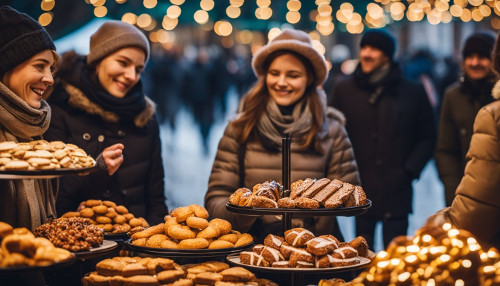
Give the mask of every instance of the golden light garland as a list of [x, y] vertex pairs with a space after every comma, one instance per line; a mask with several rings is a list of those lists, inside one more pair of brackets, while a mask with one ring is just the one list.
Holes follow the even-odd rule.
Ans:
[[[335, 28], [335, 21], [345, 26], [345, 30], [352, 34], [360, 34], [367, 28], [380, 28], [395, 22], [405, 19], [411, 22], [426, 21], [433, 25], [450, 22], [454, 20], [465, 22], [478, 22], [489, 20], [491, 25], [495, 29], [500, 29], [500, 0], [374, 0], [366, 5], [366, 14], [362, 16], [353, 5], [360, 5], [353, 1], [346, 1], [340, 5], [338, 11], [333, 9], [331, 0], [315, 0], [316, 9], [309, 12], [309, 20], [316, 23], [315, 30], [316, 34], [326, 36], [332, 34]], [[160, 25], [149, 13], [138, 15], [130, 12], [124, 13], [121, 20], [136, 25], [146, 31], [154, 31], [155, 35], [151, 36], [158, 42], [167, 43], [170, 38], [166, 33], [175, 29], [178, 25], [182, 10], [180, 6], [187, 2], [184, 0], [171, 0]], [[231, 21], [222, 19], [216, 22], [210, 20], [209, 12], [213, 10], [216, 4], [214, 0], [199, 0], [200, 9], [196, 10], [193, 15], [193, 19], [205, 29], [212, 30], [223, 38], [232, 34], [235, 28]], [[285, 15], [286, 22], [293, 25], [299, 23], [302, 18], [301, 10], [304, 2], [300, 0], [287, 0], [286, 5], [288, 10]], [[37, 20], [44, 26], [48, 26], [54, 19], [55, 0], [42, 0], [40, 6], [42, 13]], [[257, 20], [269, 20], [272, 16], [271, 0], [246, 0], [253, 1], [258, 5], [254, 13]], [[224, 12], [228, 19], [238, 19], [241, 15], [245, 0], [229, 0], [229, 4]], [[105, 17], [108, 13], [105, 0], [83, 0], [86, 4], [94, 6], [94, 17]], [[142, 0], [143, 7], [149, 10], [157, 8], [159, 0]], [[241, 38], [240, 42], [248, 42], [253, 36], [252, 32], [245, 30], [244, 35], [234, 34], [237, 39]], [[124, 4], [128, 0], [113, 0], [118, 4]]]

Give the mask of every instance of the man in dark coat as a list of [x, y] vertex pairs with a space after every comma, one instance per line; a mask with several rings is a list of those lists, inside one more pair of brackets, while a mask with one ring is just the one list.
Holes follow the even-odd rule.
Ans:
[[412, 181], [418, 177], [433, 153], [436, 139], [436, 126], [433, 112], [423, 87], [405, 79], [399, 66], [393, 59], [395, 48], [395, 39], [384, 30], [370, 30], [363, 35], [360, 45], [360, 62], [354, 73], [334, 87], [329, 103], [344, 113], [347, 121], [346, 126], [353, 147], [359, 170], [362, 185], [368, 198], [372, 200], [372, 207], [364, 215], [356, 217], [356, 233], [365, 237], [372, 248], [376, 223], [381, 220], [383, 227], [383, 237], [385, 248], [395, 236], [407, 234], [408, 214], [412, 212]]
[[465, 157], [470, 145], [475, 116], [480, 109], [494, 100], [491, 95], [491, 91], [495, 82], [495, 76], [491, 68], [491, 54], [495, 41], [495, 36], [486, 32], [478, 32], [469, 37], [466, 41], [462, 51], [462, 58], [463, 76], [446, 90], [441, 109], [437, 144], [435, 157], [439, 176], [445, 187], [445, 194], [446, 206], [450, 206], [455, 196], [455, 191], [462, 178], [467, 161]]

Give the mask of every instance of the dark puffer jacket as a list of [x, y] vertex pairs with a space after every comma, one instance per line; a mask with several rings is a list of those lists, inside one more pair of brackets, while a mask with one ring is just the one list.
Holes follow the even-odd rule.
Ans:
[[[328, 150], [324, 153], [291, 151], [291, 182], [301, 179], [310, 178], [334, 178], [357, 185], [360, 183], [355, 160], [349, 139], [343, 125], [345, 120], [342, 114], [332, 108], [329, 108], [327, 122], [329, 133], [321, 143], [322, 150]], [[246, 232], [255, 224], [257, 218], [232, 213], [227, 211], [225, 206], [230, 195], [239, 187], [240, 179], [240, 167], [238, 153], [241, 147], [236, 138], [236, 133], [229, 124], [220, 142], [209, 180], [208, 191], [205, 197], [205, 206], [212, 217], [228, 219], [235, 229]], [[244, 159], [244, 186], [251, 189], [255, 184], [270, 180], [282, 181], [282, 159], [281, 152], [272, 152], [267, 149], [258, 141], [253, 141], [246, 144]], [[331, 234], [334, 229], [334, 217], [318, 217], [310, 230], [318, 234]], [[262, 229], [257, 230], [266, 235], [265, 224]], [[270, 222], [272, 218], [266, 218], [265, 221]]]
[[[95, 159], [106, 147], [121, 142], [125, 147], [123, 151], [124, 162], [113, 176], [108, 176], [107, 172], [103, 171], [93, 173], [88, 176], [74, 176], [61, 178], [61, 183], [56, 205], [59, 214], [76, 210], [80, 202], [90, 199], [110, 200], [126, 206], [135, 216], [142, 216], [151, 224], [160, 223], [168, 212], [165, 201], [164, 188], [164, 172], [161, 153], [161, 144], [159, 134], [159, 128], [155, 115], [155, 104], [146, 97], [146, 108], [136, 116], [135, 125], [116, 122], [117, 115], [102, 108], [98, 105], [90, 101], [80, 89], [65, 82], [63, 78], [59, 78], [54, 90], [48, 101], [52, 109], [52, 119], [50, 127], [44, 135], [45, 140], [60, 140], [66, 143], [72, 143], [82, 148]], [[77, 54], [64, 56], [60, 70], [71, 73], [71, 62]]]
[[[381, 85], [381, 92], [378, 97], [373, 97], [374, 89], [353, 75], [335, 86], [330, 103], [344, 113], [347, 121], [346, 128], [352, 143], [362, 184], [368, 198], [372, 199], [372, 206], [365, 215], [380, 219], [387, 217], [400, 217], [412, 212], [412, 180], [418, 178], [422, 170], [434, 152], [436, 136], [436, 126], [433, 111], [423, 88], [403, 78], [398, 65], [393, 63], [385, 80]], [[357, 73], [361, 71], [358, 65]]]
[[[450, 208], [444, 209], [429, 218], [429, 223], [434, 223], [439, 226], [447, 221], [458, 228], [468, 230], [477, 237], [484, 247], [493, 246], [499, 249], [500, 245], [500, 198], [499, 194], [500, 185], [500, 101], [496, 101], [480, 109], [474, 121], [474, 130], [467, 156], [469, 160], [466, 166], [464, 175], [456, 191], [456, 195]], [[495, 99], [500, 99], [500, 80], [495, 86], [492, 93]]]
[[468, 150], [473, 130], [473, 125], [475, 117], [480, 108], [492, 102], [491, 91], [494, 83], [487, 79], [475, 84], [464, 78], [461, 82], [457, 82], [447, 89], [443, 101], [440, 116], [438, 135], [435, 157], [439, 176], [445, 187], [445, 197], [447, 206], [451, 205], [455, 194], [455, 191], [463, 175], [466, 162], [466, 154]]

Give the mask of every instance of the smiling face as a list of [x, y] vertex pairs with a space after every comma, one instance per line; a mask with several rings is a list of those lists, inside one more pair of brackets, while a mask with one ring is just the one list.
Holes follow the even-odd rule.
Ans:
[[96, 70], [99, 82], [106, 91], [113, 96], [118, 98], [122, 98], [139, 82], [141, 73], [145, 64], [145, 54], [142, 49], [134, 47], [127, 47], [116, 51], [101, 60], [96, 67]]
[[313, 78], [309, 79], [305, 65], [296, 57], [291, 54], [284, 54], [275, 58], [271, 63], [267, 71], [266, 78], [266, 84], [268, 92], [273, 99], [278, 105], [287, 106], [294, 104], [303, 96], [308, 84]]
[[492, 61], [487, 57], [483, 57], [476, 54], [471, 55], [466, 57], [463, 62], [464, 72], [470, 79], [475, 80], [479, 80], [484, 78], [489, 75], [491, 69], [491, 65]]
[[45, 50], [40, 52], [5, 74], [2, 81], [6, 86], [33, 108], [40, 108], [41, 104], [42, 96], [49, 86], [54, 83], [52, 72], [53, 72], [55, 64], [55, 56], [53, 51], [49, 50]]
[[364, 45], [366, 46], [361, 47], [360, 54], [360, 62], [363, 73], [367, 74], [371, 73], [381, 67], [385, 64], [390, 61], [389, 57], [380, 50], [376, 48], [369, 45]]

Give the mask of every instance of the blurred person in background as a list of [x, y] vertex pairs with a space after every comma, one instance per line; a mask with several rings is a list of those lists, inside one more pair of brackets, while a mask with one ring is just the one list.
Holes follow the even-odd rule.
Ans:
[[446, 206], [450, 206], [455, 195], [455, 191], [461, 180], [467, 160], [466, 155], [473, 131], [474, 119], [480, 109], [494, 100], [490, 93], [495, 82], [495, 75], [491, 67], [491, 53], [493, 49], [495, 36], [487, 32], [480, 32], [472, 35], [467, 39], [462, 50], [462, 59], [463, 76], [446, 90], [441, 107], [437, 143], [435, 157], [439, 176], [444, 185]]
[[207, 47], [200, 47], [197, 52], [195, 60], [187, 69], [184, 76], [182, 88], [182, 92], [186, 106], [190, 109], [194, 119], [199, 128], [202, 141], [203, 153], [206, 157], [209, 152], [209, 139], [210, 131], [215, 119], [214, 112], [215, 100], [216, 102], [217, 82], [216, 77], [220, 75], [214, 73], [214, 66]]
[[372, 200], [372, 206], [365, 214], [356, 217], [356, 235], [365, 237], [369, 245], [373, 245], [376, 222], [382, 222], [383, 243], [385, 247], [397, 235], [406, 235], [408, 227], [408, 216], [412, 211], [412, 180], [417, 179], [434, 152], [436, 133], [434, 114], [423, 87], [404, 78], [399, 64], [393, 59], [396, 47], [395, 39], [385, 30], [368, 30], [362, 37], [360, 44], [360, 62], [352, 75], [335, 85], [331, 98], [330, 104], [345, 114], [347, 131], [351, 140], [359, 170], [362, 184], [368, 198]]
[[141, 73], [149, 57], [149, 42], [143, 33], [135, 27], [127, 23], [119, 21], [107, 21], [90, 38], [90, 53], [86, 56], [79, 55], [72, 51], [64, 54], [57, 72], [54, 90], [48, 99], [52, 112], [52, 122], [44, 137], [49, 140], [59, 140], [79, 146], [92, 156], [96, 156], [109, 146], [122, 157], [123, 163], [115, 173], [102, 171], [96, 172], [85, 177], [73, 176], [61, 178], [56, 207], [60, 214], [70, 211], [76, 211], [81, 202], [91, 199], [109, 200], [127, 207], [130, 213], [138, 217], [143, 217], [151, 224], [159, 224], [168, 212], [164, 192], [164, 173], [158, 123], [155, 114], [155, 104], [142, 92]]
[[[258, 51], [253, 58], [252, 66], [258, 80], [242, 99], [237, 117], [229, 123], [220, 142], [209, 180], [205, 201], [205, 205], [212, 218], [222, 218], [230, 221], [234, 229], [254, 235], [257, 241], [261, 241], [270, 233], [277, 234], [281, 232], [281, 221], [275, 216], [263, 216], [259, 218], [235, 214], [226, 210], [226, 204], [230, 195], [240, 187], [246, 187], [250, 189], [255, 185], [269, 180], [282, 181], [282, 142], [283, 132], [289, 132], [291, 137], [291, 182], [307, 178], [323, 178], [336, 179], [356, 185], [360, 183], [356, 163], [348, 136], [344, 128], [345, 119], [339, 111], [326, 106], [326, 96], [321, 87], [327, 76], [327, 66], [323, 56], [314, 49], [309, 35], [302, 31], [286, 29]], [[338, 227], [336, 218], [324, 216], [308, 219], [297, 219], [292, 222], [293, 227], [304, 227], [317, 234], [333, 234], [343, 242], [343, 237]]]
[[[467, 155], [468, 160], [465, 171], [457, 188], [451, 206], [444, 209], [429, 217], [427, 224], [437, 232], [442, 231], [441, 225], [447, 221], [457, 228], [469, 231], [476, 236], [484, 249], [493, 246], [500, 250], [500, 197], [498, 193], [500, 186], [500, 133], [500, 87], [500, 81], [496, 81], [491, 93], [495, 101], [481, 108], [475, 118], [470, 145]], [[492, 56], [493, 66], [496, 73], [500, 73], [500, 41], [498, 35]]]

